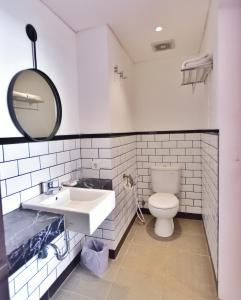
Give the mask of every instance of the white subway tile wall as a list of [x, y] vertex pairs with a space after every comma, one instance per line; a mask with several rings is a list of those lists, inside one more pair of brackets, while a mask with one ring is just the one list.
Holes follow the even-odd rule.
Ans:
[[36, 142], [34, 143], [29, 143], [29, 152], [31, 157], [33, 156], [37, 156], [41, 155], [48, 154], [49, 150], [49, 147], [48, 142], [40, 142], [36, 143]]
[[[116, 206], [114, 210], [104, 222], [100, 226], [92, 236], [93, 237], [104, 240], [111, 249], [115, 249], [119, 242], [123, 234], [127, 228], [135, 214], [135, 200], [133, 191], [129, 192], [125, 191], [123, 187], [123, 174], [131, 175], [136, 179], [136, 136], [123, 136], [125, 137], [120, 137], [96, 139], [81, 139], [81, 145], [86, 148], [81, 149], [82, 167], [84, 176], [106, 179], [112, 179], [113, 188], [116, 195]], [[92, 160], [98, 164], [99, 169], [95, 170], [92, 170]]]
[[218, 270], [218, 136], [210, 134], [202, 134], [201, 148], [202, 156], [202, 209], [203, 219], [208, 241], [215, 273], [217, 278]]
[[20, 144], [15, 144], [3, 145], [4, 157], [4, 161], [17, 160], [15, 159], [25, 158], [29, 157], [29, 144], [27, 143], [22, 143]]
[[18, 160], [18, 165], [19, 175], [22, 174], [31, 173], [29, 172], [35, 171], [40, 169], [40, 162], [39, 157], [31, 157], [33, 158], [29, 158]]
[[62, 152], [64, 149], [64, 144], [62, 140], [58, 140], [60, 141], [53, 141], [49, 142], [49, 153], [51, 153]]
[[21, 202], [25, 201], [40, 194], [40, 183], [54, 178], [59, 179], [59, 184], [65, 175], [64, 180], [70, 178], [71, 172], [79, 166], [81, 166], [80, 149], [75, 147], [80, 145], [80, 139], [75, 140], [66, 140], [34, 143], [14, 144], [0, 146], [0, 160], [3, 159], [0, 163], [0, 174], [2, 197], [3, 213], [6, 214], [19, 207]]
[[153, 192], [151, 187], [150, 166], [175, 165], [180, 165], [182, 170], [181, 185], [181, 189], [179, 194], [180, 204], [179, 210], [182, 212], [195, 213], [201, 214], [202, 197], [201, 190], [202, 181], [201, 170], [201, 154], [200, 149], [201, 133], [180, 133], [175, 134], [161, 134], [139, 135], [137, 137], [137, 152], [138, 194], [139, 200], [147, 201], [149, 197]]
[[2, 180], [8, 178], [10, 178], [18, 175], [18, 172], [17, 161], [9, 161], [11, 162], [6, 162], [1, 164], [1, 168], [0, 179]]
[[[45, 259], [38, 259], [37, 255], [35, 256], [26, 264], [8, 278], [9, 284], [10, 296], [10, 300], [40, 299], [52, 284], [77, 255], [80, 251], [83, 245], [84, 240], [84, 235], [78, 233], [70, 232], [70, 251], [67, 257], [62, 261], [57, 260], [53, 250], [50, 246], [48, 252], [48, 257]], [[52, 243], [64, 247], [64, 237], [62, 233]]]
[[2, 210], [3, 214], [6, 214], [14, 210], [19, 208], [21, 203], [20, 193], [16, 193], [16, 194], [2, 198]]
[[[22, 202], [41, 194], [40, 183], [51, 178], [59, 179], [59, 183], [69, 179], [72, 171], [81, 166], [80, 151], [80, 139], [75, 140], [57, 141], [34, 143], [30, 143], [7, 145], [0, 145], [0, 176], [3, 214], [6, 214], [18, 208]], [[57, 261], [53, 252], [49, 254], [48, 258], [44, 260], [37, 259], [37, 256], [32, 259], [24, 266], [12, 275], [9, 279], [9, 285], [11, 300], [38, 299], [42, 296], [56, 279], [69, 264], [79, 252], [82, 247], [80, 241], [83, 235], [74, 233], [71, 240], [71, 250], [67, 258], [62, 262]], [[63, 240], [63, 236], [61, 235], [56, 239], [56, 243]]]
[[54, 154], [51, 154], [40, 156], [40, 164], [42, 169], [45, 168], [47, 168], [53, 166], [57, 164], [57, 156], [54, 152]]
[[1, 144], [0, 146], [0, 162], [4, 161], [3, 160], [3, 148]]
[[[151, 134], [106, 138], [95, 138], [64, 140], [36, 143], [29, 143], [0, 146], [0, 173], [3, 213], [6, 214], [19, 207], [22, 202], [40, 194], [40, 183], [51, 178], [57, 178], [60, 183], [70, 179], [72, 172], [78, 168], [82, 167], [82, 175], [86, 177], [111, 179], [116, 195], [116, 206], [114, 210], [91, 237], [85, 239], [97, 238], [105, 241], [111, 249], [115, 249], [135, 214], [136, 208], [134, 191], [125, 191], [123, 185], [123, 174], [131, 175], [137, 183], [135, 187], [140, 202], [147, 201], [148, 197], [153, 193], [151, 188], [150, 167], [154, 165], [180, 165], [182, 169], [181, 190], [179, 194], [180, 204], [180, 211], [199, 214], [203, 212], [205, 226], [214, 264], [216, 269], [217, 253], [217, 178], [218, 158], [217, 154], [218, 148], [216, 135], [193, 133], [177, 133], [173, 134]], [[68, 265], [80, 249], [78, 244], [64, 262], [58, 262], [52, 252], [45, 261], [34, 259], [10, 277], [9, 284], [12, 299], [39, 299]], [[25, 269], [34, 268], [35, 263], [38, 271], [31, 271], [30, 278], [22, 276]], [[73, 235], [72, 244], [78, 243], [79, 235]], [[63, 245], [63, 236], [56, 238], [56, 243]], [[98, 167], [92, 170], [93, 165]], [[27, 280], [19, 280], [23, 278]]]

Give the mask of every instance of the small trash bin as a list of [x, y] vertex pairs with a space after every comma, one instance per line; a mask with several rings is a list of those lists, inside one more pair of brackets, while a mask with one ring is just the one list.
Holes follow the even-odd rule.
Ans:
[[81, 253], [81, 263], [84, 267], [92, 272], [96, 275], [99, 276], [107, 270], [108, 264], [109, 249], [108, 248], [103, 242], [95, 239], [86, 242], [83, 247]]

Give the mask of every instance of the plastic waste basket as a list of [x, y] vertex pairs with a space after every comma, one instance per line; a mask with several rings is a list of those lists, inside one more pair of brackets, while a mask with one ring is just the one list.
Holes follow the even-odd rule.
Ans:
[[101, 241], [94, 239], [86, 242], [83, 247], [81, 253], [81, 265], [92, 272], [93, 273], [98, 276], [105, 272], [108, 266], [108, 262], [109, 250], [107, 246]]

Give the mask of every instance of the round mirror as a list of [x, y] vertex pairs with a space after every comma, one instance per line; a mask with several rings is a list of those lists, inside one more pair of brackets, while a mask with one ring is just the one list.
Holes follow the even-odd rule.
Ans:
[[49, 77], [41, 71], [36, 69], [27, 69], [16, 74], [11, 81], [8, 90], [8, 106], [11, 117], [18, 130], [26, 137], [32, 140], [49, 140], [55, 135], [60, 126], [62, 115], [62, 111], [60, 98], [57, 89]]

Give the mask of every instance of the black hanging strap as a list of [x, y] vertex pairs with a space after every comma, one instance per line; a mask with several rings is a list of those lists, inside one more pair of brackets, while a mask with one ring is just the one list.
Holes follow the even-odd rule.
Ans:
[[29, 39], [31, 40], [32, 44], [32, 52], [33, 64], [33, 68], [36, 69], [37, 69], [37, 62], [36, 49], [37, 33], [35, 29], [31, 24], [27, 24], [26, 27], [26, 32]]

